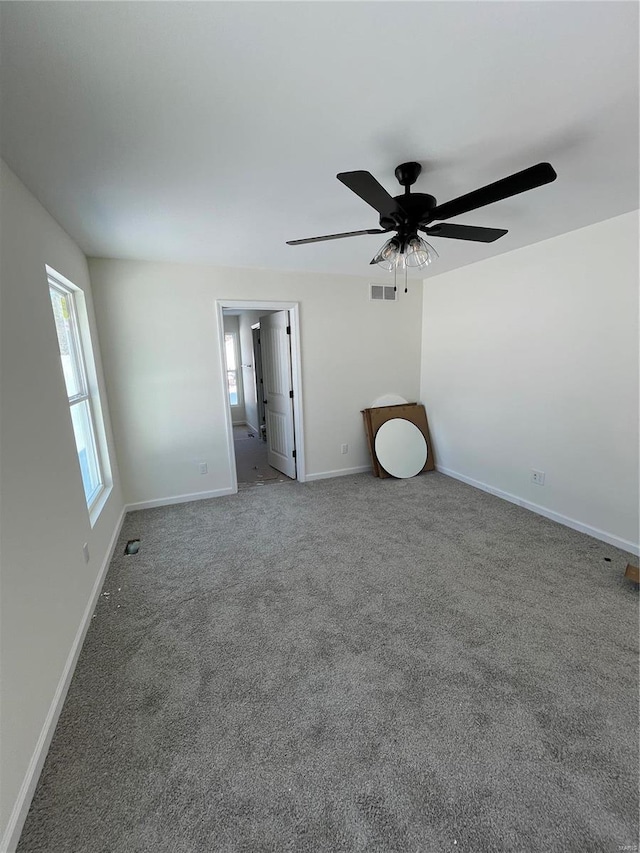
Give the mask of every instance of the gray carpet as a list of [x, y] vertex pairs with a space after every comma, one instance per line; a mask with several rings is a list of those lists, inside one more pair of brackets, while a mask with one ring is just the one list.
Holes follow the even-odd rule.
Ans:
[[[501, 851], [620, 851], [637, 844], [638, 769], [637, 591], [623, 576], [627, 554], [433, 472], [408, 481], [376, 479], [368, 475], [244, 491], [236, 496], [128, 514], [19, 845], [20, 853], [136, 853], [394, 851], [417, 853]], [[142, 539], [138, 556], [122, 557], [126, 539]]]

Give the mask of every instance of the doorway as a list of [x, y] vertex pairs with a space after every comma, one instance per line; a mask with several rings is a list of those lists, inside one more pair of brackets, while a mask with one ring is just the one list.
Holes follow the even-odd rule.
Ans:
[[305, 482], [304, 433], [302, 423], [302, 402], [299, 315], [298, 304], [285, 302], [217, 300], [217, 308], [227, 428], [227, 442], [231, 483], [234, 492], [251, 485], [298, 481]]
[[269, 464], [268, 457], [266, 435], [263, 437], [247, 424], [233, 425], [233, 442], [238, 490], [258, 485], [292, 482], [291, 478]]

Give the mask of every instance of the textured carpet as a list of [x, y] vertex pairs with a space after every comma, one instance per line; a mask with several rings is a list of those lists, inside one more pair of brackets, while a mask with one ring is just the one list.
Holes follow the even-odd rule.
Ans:
[[[500, 851], [619, 851], [637, 844], [638, 766], [637, 591], [622, 575], [629, 555], [436, 473], [404, 481], [360, 475], [307, 484], [289, 483], [218, 499], [128, 514], [19, 845], [20, 853], [134, 853], [394, 851], [417, 853]], [[142, 539], [138, 556], [121, 556], [127, 539]]]

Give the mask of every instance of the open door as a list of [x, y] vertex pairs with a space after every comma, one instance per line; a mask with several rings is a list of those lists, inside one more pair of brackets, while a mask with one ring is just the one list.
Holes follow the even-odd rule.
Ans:
[[260, 439], [266, 439], [265, 411], [264, 398], [264, 388], [262, 360], [260, 337], [260, 328], [252, 328], [253, 355], [256, 390], [257, 424]]
[[295, 440], [294, 425], [289, 316], [288, 311], [279, 311], [260, 318], [260, 345], [262, 357], [263, 381], [268, 460], [268, 464], [292, 479], [296, 478]]

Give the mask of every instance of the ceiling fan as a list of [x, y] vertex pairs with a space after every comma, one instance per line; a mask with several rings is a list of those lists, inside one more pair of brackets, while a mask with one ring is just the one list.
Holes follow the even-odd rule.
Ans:
[[424, 193], [411, 193], [410, 188], [416, 181], [422, 169], [418, 162], [400, 164], [395, 170], [395, 176], [404, 189], [404, 194], [392, 197], [368, 171], [357, 171], [338, 173], [337, 178], [379, 213], [380, 228], [341, 233], [290, 241], [287, 245], [297, 245], [369, 234], [396, 232], [385, 244], [370, 263], [377, 264], [390, 271], [409, 267], [420, 268], [430, 263], [439, 253], [419, 235], [419, 231], [429, 236], [490, 243], [505, 235], [508, 230], [455, 224], [434, 224], [552, 182], [558, 175], [549, 163], [543, 162], [445, 203], [438, 205], [434, 196]]

